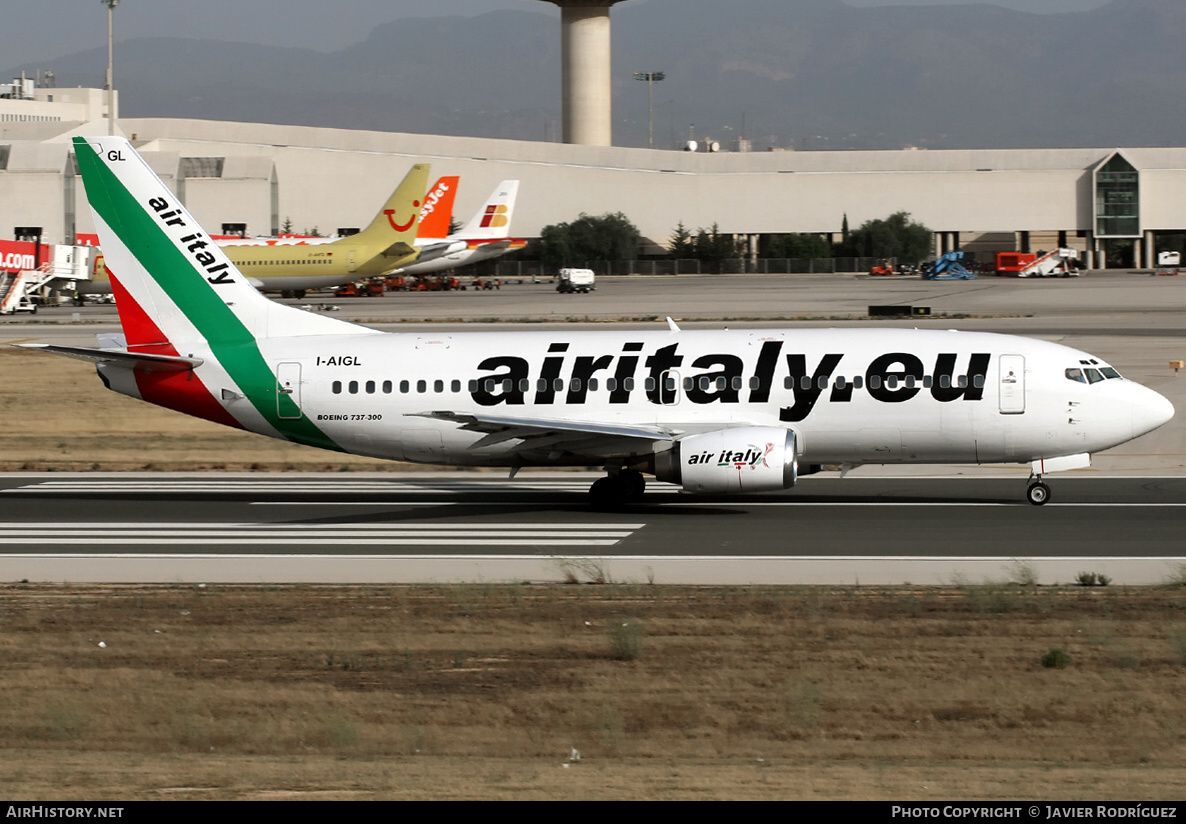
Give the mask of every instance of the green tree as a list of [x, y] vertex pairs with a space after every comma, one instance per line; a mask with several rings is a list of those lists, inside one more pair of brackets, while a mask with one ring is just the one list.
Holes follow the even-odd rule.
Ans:
[[933, 249], [932, 232], [926, 226], [910, 220], [910, 214], [902, 210], [884, 219], [867, 221], [856, 230], [851, 232], [839, 251], [840, 256], [888, 258], [897, 258], [900, 262], [916, 263], [930, 257]]
[[759, 245], [759, 256], [765, 258], [828, 258], [832, 256], [832, 244], [821, 235], [809, 233], [781, 234], [761, 235]]
[[689, 259], [695, 257], [695, 240], [692, 234], [684, 225], [681, 221], [677, 226], [675, 231], [672, 236], [668, 248], [672, 257], [678, 259]]
[[710, 263], [719, 263], [723, 261], [740, 257], [737, 243], [731, 234], [723, 234], [719, 232], [718, 226], [715, 222], [709, 231], [703, 228], [698, 230], [694, 243], [694, 256], [703, 262]]
[[589, 261], [631, 260], [636, 256], [640, 235], [639, 231], [625, 215], [619, 212], [600, 216], [592, 216], [582, 213], [577, 220], [570, 223], [553, 224], [542, 228], [538, 248], [539, 257], [542, 262], [556, 266], [576, 265]]

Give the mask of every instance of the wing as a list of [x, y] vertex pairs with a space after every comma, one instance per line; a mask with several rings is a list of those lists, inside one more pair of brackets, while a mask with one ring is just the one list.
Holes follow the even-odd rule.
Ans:
[[569, 452], [590, 457], [603, 458], [648, 455], [668, 449], [680, 433], [658, 426], [528, 418], [481, 413], [457, 413], [449, 411], [414, 412], [412, 416], [457, 422], [464, 430], [485, 433], [470, 449], [480, 449], [511, 440], [520, 440], [511, 450], [517, 453], [541, 451], [554, 452]]

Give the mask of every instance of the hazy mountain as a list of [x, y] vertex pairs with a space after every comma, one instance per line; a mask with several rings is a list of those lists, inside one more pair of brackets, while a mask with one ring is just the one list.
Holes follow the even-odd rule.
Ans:
[[[854, 8], [835, 0], [653, 0], [614, 8], [614, 130], [617, 145], [647, 144], [647, 89], [632, 78], [633, 71], [665, 71], [668, 79], [655, 86], [655, 145], [672, 148], [691, 133], [728, 143], [744, 129], [757, 147], [794, 145], [799, 148], [996, 147], [1181, 145], [1186, 120], [1186, 5], [1179, 0], [1118, 0], [1094, 11], [1041, 15], [988, 6]], [[406, 20], [375, 27], [365, 41], [336, 52], [169, 38], [138, 38], [118, 44], [116, 75], [125, 116], [192, 117], [539, 140], [559, 138], [559, 27], [555, 16], [529, 11], [502, 11], [478, 16]], [[12, 73], [53, 67], [60, 85], [101, 85], [107, 52], [99, 48], [8, 70]]]

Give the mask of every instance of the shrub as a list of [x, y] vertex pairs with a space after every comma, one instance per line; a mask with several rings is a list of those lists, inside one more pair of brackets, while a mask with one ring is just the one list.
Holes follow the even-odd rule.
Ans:
[[1070, 664], [1071, 658], [1069, 654], [1063, 649], [1059, 648], [1052, 648], [1042, 656], [1041, 661], [1042, 665], [1047, 668], [1064, 668]]

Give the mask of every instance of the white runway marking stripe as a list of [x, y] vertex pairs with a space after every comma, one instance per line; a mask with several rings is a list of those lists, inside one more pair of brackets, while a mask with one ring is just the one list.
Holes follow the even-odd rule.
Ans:
[[225, 544], [244, 545], [433, 546], [613, 546], [645, 524], [582, 524], [564, 525], [487, 523], [447, 527], [436, 524], [352, 524], [330, 525], [268, 524], [209, 524], [187, 523], [155, 524], [118, 523], [45, 524], [16, 523], [0, 525], [0, 544], [159, 545], [163, 543], [179, 545]]
[[475, 491], [523, 491], [538, 490], [561, 491], [587, 491], [590, 481], [523, 481], [505, 480], [479, 482], [349, 481], [306, 480], [296, 479], [288, 481], [237, 479], [217, 479], [216, 483], [197, 480], [173, 480], [163, 479], [159, 481], [52, 481], [40, 482], [1, 491], [5, 493], [24, 492], [91, 493], [152, 493], [251, 491], [307, 492], [404, 492], [413, 491], [423, 494]]

